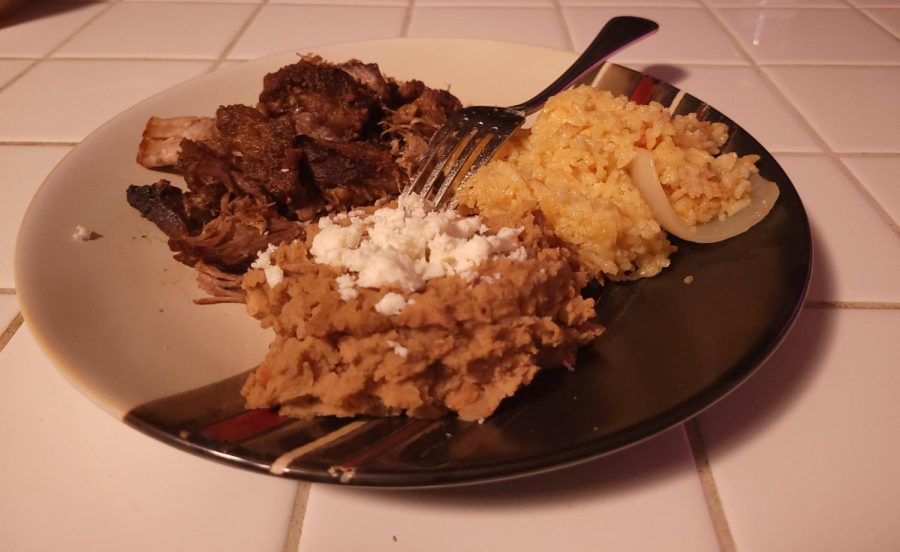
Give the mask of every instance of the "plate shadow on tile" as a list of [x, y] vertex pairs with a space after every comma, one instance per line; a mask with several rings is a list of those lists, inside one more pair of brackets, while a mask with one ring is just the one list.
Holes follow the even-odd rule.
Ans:
[[[703, 434], [703, 418], [722, 416], [727, 408], [730, 432], [713, 443], [706, 441], [705, 446], [709, 452], [723, 453], [740, 447], [742, 443], [753, 438], [758, 432], [764, 431], [771, 421], [776, 419], [796, 402], [822, 365], [821, 361], [825, 344], [831, 340], [834, 334], [834, 317], [835, 309], [824, 306], [825, 312], [830, 312], [833, 316], [804, 317], [802, 311], [793, 330], [768, 360], [747, 381], [696, 418]], [[813, 269], [810, 285], [812, 290], [817, 290], [825, 296], [831, 296], [833, 287], [833, 263], [821, 248], [816, 247], [821, 231], [815, 224], [811, 223], [813, 247]], [[819, 305], [807, 303], [803, 310], [824, 307]], [[733, 408], [737, 404], [741, 408]]]
[[821, 229], [813, 219], [810, 223], [813, 250], [811, 274], [807, 302], [811, 298], [823, 298], [831, 300], [838, 300], [837, 295], [834, 274], [835, 270], [834, 265], [835, 260], [831, 258], [825, 248], [819, 245], [823, 243], [822, 237], [823, 233]]

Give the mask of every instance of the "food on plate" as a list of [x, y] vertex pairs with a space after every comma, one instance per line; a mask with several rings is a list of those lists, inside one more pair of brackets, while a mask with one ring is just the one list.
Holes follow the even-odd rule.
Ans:
[[244, 279], [247, 310], [277, 335], [265, 359], [248, 379], [242, 391], [250, 408], [279, 406], [282, 414], [303, 417], [318, 415], [406, 415], [430, 418], [454, 411], [462, 420], [477, 420], [490, 415], [503, 400], [532, 379], [541, 366], [573, 365], [576, 349], [601, 333], [594, 319], [594, 300], [580, 295], [589, 278], [534, 215], [515, 220], [516, 227], [504, 226], [502, 220], [486, 221], [477, 216], [462, 217], [454, 211], [426, 212], [426, 204], [417, 196], [402, 196], [399, 202], [322, 219], [307, 232], [306, 240], [284, 244], [263, 253]]
[[305, 55], [295, 63], [265, 76], [258, 106], [221, 106], [213, 117], [151, 118], [143, 135], [137, 161], [150, 168], [171, 164], [185, 178], [185, 191], [164, 180], [127, 189], [128, 202], [166, 233], [177, 260], [197, 268], [199, 286], [212, 297], [198, 302], [239, 302], [276, 336], [261, 364], [252, 371], [242, 389], [248, 408], [274, 408], [289, 416], [405, 415], [428, 418], [454, 413], [464, 420], [482, 420], [545, 367], [573, 366], [578, 348], [601, 334], [593, 299], [582, 295], [588, 283], [652, 277], [668, 266], [676, 249], [667, 234], [699, 242], [717, 241], [747, 230], [767, 213], [777, 197], [777, 186], [758, 177], [755, 157], [720, 152], [728, 137], [726, 125], [699, 120], [696, 115], [674, 115], [657, 103], [642, 105], [584, 85], [552, 97], [531, 127], [516, 132], [493, 161], [482, 167], [457, 195], [459, 210], [436, 211], [419, 195], [398, 195], [434, 132], [461, 103], [447, 91], [432, 90], [419, 81], [399, 82], [383, 76], [375, 65], [355, 61], [336, 64]]
[[163, 118], [153, 116], [148, 120], [139, 145], [136, 159], [138, 163], [148, 168], [166, 167], [176, 165], [181, 149], [181, 141], [187, 139], [196, 142], [211, 141], [216, 135], [216, 119], [212, 117], [187, 116]]
[[656, 173], [670, 205], [686, 227], [729, 217], [750, 204], [750, 178], [757, 173], [755, 155], [718, 154], [728, 137], [726, 125], [698, 120], [695, 114], [673, 116], [659, 103], [642, 105], [589, 86], [580, 86], [558, 94], [549, 100], [531, 128], [515, 134], [495, 159], [480, 170], [457, 195], [462, 204], [485, 215], [500, 213], [526, 213], [538, 208], [544, 215], [551, 230], [575, 251], [580, 262], [599, 278], [630, 279], [654, 276], [669, 264], [669, 257], [675, 250], [646, 198], [636, 185], [633, 172], [642, 152], [650, 152]]
[[313, 220], [320, 214], [371, 203], [380, 198], [396, 196], [432, 134], [461, 103], [448, 91], [432, 89], [415, 80], [402, 82], [383, 76], [376, 65], [353, 60], [335, 65], [315, 56], [303, 56], [296, 62], [265, 76], [257, 106], [231, 105], [218, 107], [214, 117], [150, 118], [139, 147], [138, 162], [151, 168], [169, 164], [185, 179], [185, 190], [164, 179], [148, 185], [131, 185], [127, 191], [128, 202], [166, 234], [176, 259], [205, 273], [210, 269], [228, 274], [243, 274], [258, 253], [269, 245], [302, 238], [304, 228], [296, 222]]

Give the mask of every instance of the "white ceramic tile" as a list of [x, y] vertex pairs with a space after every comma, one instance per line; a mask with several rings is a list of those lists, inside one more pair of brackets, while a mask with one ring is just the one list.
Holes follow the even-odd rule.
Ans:
[[[706, 9], [637, 7], [628, 9], [627, 14], [655, 20], [661, 26], [658, 32], [616, 54], [611, 60], [622, 63], [697, 63], [746, 64], [747, 60], [732, 39]], [[564, 8], [564, 15], [572, 32], [576, 50], [581, 51], [587, 46], [606, 21], [623, 13], [622, 8], [614, 7], [597, 7], [593, 8]]]
[[871, 64], [891, 64], [900, 60], [900, 44], [889, 33], [855, 10], [847, 8], [842, 10], [828, 9], [793, 9], [759, 10], [729, 9], [718, 12], [725, 24], [729, 26], [752, 56], [760, 63], [796, 63], [833, 64], [848, 63]]
[[0, 288], [14, 288], [13, 260], [16, 238], [21, 220], [34, 193], [52, 169], [71, 148], [60, 146], [0, 146], [0, 166], [4, 167], [3, 190], [4, 197], [0, 205]]
[[[893, 33], [895, 36], [900, 37], [900, 9], [882, 9], [874, 8], [865, 10], [865, 13], [871, 17], [877, 22]], [[896, 7], [900, 8], [900, 3], [898, 3]]]
[[412, 14], [408, 35], [415, 37], [452, 37], [485, 39], [523, 43], [565, 50], [570, 49], [565, 27], [558, 10], [539, 8], [418, 8]]
[[42, 354], [27, 327], [21, 328], [0, 355], [0, 436], [4, 443], [4, 454], [0, 456], [0, 484], [4, 498], [0, 505], [0, 549], [25, 552], [53, 550], [130, 551], [196, 550], [276, 552], [282, 550], [296, 486], [290, 481], [244, 471], [190, 455], [144, 435], [103, 412], [72, 387]]
[[807, 299], [813, 301], [900, 302], [900, 238], [891, 229], [888, 222], [876, 212], [864, 195], [843, 171], [837, 162], [825, 156], [776, 156], [801, 196], [810, 220], [813, 243], [813, 272]]
[[229, 3], [252, 4], [260, 4], [265, 2], [265, 0], [110, 0], [113, 1], [118, 1], [126, 3], [132, 2], [153, 3], [185, 3], [183, 4], [192, 3]]
[[15, 317], [19, 310], [18, 304], [15, 295], [10, 293], [0, 293], [0, 334], [3, 333]]
[[[628, 6], [643, 6], [666, 7], [696, 7], [701, 5], [700, 0], [632, 0], [627, 2]], [[621, 0], [560, 0], [560, 5], [564, 7], [569, 6], [620, 6], [627, 5]]]
[[768, 67], [764, 69], [817, 132], [822, 136], [831, 148], [838, 152], [900, 152], [900, 112], [896, 105], [896, 91], [900, 89], [900, 67]]
[[878, 202], [881, 207], [889, 214], [895, 223], [900, 224], [900, 182], [897, 177], [900, 173], [900, 156], [874, 156], [870, 157], [845, 157], [841, 159]]
[[744, 385], [700, 417], [700, 423], [718, 490], [738, 550], [787, 551], [864, 550], [870, 552], [895, 552], [900, 542], [900, 526], [896, 522], [897, 506], [900, 502], [900, 441], [895, 437], [900, 421], [900, 404], [896, 392], [900, 385], [897, 361], [900, 356], [900, 310], [845, 310], [817, 309], [806, 310], [780, 350]]
[[60, 44], [93, 17], [110, 6], [108, 4], [71, 2], [72, 3], [25, 3], [8, 15], [0, 28], [0, 56], [40, 57], [45, 55]]
[[316, 485], [311, 488], [299, 550], [323, 552], [351, 550], [453, 552], [460, 550], [485, 551], [515, 550], [524, 552], [553, 550], [580, 551], [608, 550], [627, 551], [652, 550], [718, 551], [718, 546], [683, 430], [677, 428], [640, 445], [574, 468], [504, 483], [430, 491], [371, 491]]
[[858, 7], [879, 7], [894, 8], [899, 7], [897, 0], [846, 0], [851, 4]]
[[847, 3], [843, 0], [705, 0], [712, 7], [743, 7], [747, 8], [751, 7], [760, 8], [847, 8]]
[[[411, 4], [413, 0], [324, 0], [267, 0], [271, 4], [296, 4], [319, 5], [350, 6], [407, 6]], [[421, 0], [417, 1], [421, 4]]]
[[[0, 141], [78, 141], [107, 120], [141, 100], [168, 87], [204, 73], [211, 67], [212, 62], [184, 61], [63, 60], [46, 60], [0, 93], [0, 111], [4, 121], [0, 129]], [[62, 85], [66, 86], [64, 95], [59, 89]]]
[[508, 7], [555, 7], [554, 0], [416, 0], [415, 7], [422, 7]]
[[0, 87], [5, 86], [10, 80], [23, 71], [34, 62], [27, 60], [0, 60]]
[[263, 7], [228, 54], [229, 58], [250, 59], [273, 53], [292, 50], [300, 50], [320, 45], [376, 39], [400, 37], [406, 10], [400, 7], [334, 6], [312, 5], [277, 5], [271, 4]]
[[748, 131], [770, 151], [805, 152], [820, 152], [820, 148], [807, 124], [773, 87], [755, 69], [748, 67], [703, 66], [644, 64], [634, 67], [668, 82], [714, 106]]
[[221, 4], [155, 4], [119, 3], [93, 21], [53, 55], [60, 57], [193, 58], [218, 58], [256, 8], [251, 5]]

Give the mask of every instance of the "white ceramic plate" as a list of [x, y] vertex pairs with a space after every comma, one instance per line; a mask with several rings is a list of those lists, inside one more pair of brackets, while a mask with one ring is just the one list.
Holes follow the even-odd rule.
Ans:
[[[127, 204], [124, 193], [129, 184], [149, 184], [164, 176], [181, 186], [181, 178], [140, 168], [134, 157], [144, 125], [150, 116], [213, 115], [219, 104], [255, 104], [264, 75], [296, 60], [293, 52], [234, 65], [172, 88], [133, 107], [91, 134], [60, 163], [37, 193], [24, 218], [16, 251], [16, 285], [25, 319], [43, 347], [75, 387], [114, 416], [177, 446], [243, 467], [270, 471], [279, 457], [282, 475], [329, 482], [350, 469], [359, 485], [428, 485], [506, 477], [582, 460], [633, 443], [691, 416], [736, 386], [774, 349], [793, 321], [804, 294], [809, 272], [809, 231], [802, 205], [786, 176], [764, 148], [731, 122], [736, 151], [762, 155], [763, 175], [778, 182], [783, 194], [772, 214], [749, 233], [712, 248], [683, 244], [670, 269], [659, 277], [629, 285], [607, 285], [599, 305], [610, 330], [585, 351], [575, 372], [544, 375], [483, 425], [447, 420], [414, 423], [403, 418], [347, 426], [347, 421], [328, 418], [307, 422], [284, 419], [269, 411], [243, 412], [238, 391], [242, 375], [262, 359], [271, 337], [238, 305], [196, 306], [195, 272], [173, 260], [164, 235]], [[571, 53], [513, 44], [469, 40], [405, 39], [320, 47], [313, 52], [336, 62], [352, 58], [378, 63], [384, 73], [401, 80], [417, 78], [434, 87], [448, 87], [466, 104], [512, 105], [531, 97], [555, 78], [575, 59]], [[664, 102], [679, 98], [679, 108], [728, 120], [696, 99], [625, 68], [610, 66], [611, 87]], [[71, 239], [77, 224], [103, 236], [90, 242]], [[287, 463], [285, 453], [309, 451], [317, 450]], [[316, 446], [335, 429], [348, 434]], [[732, 284], [743, 290], [740, 296], [722, 294]], [[681, 283], [687, 273], [698, 276], [691, 287]], [[734, 344], [728, 350], [712, 346], [716, 341]]]

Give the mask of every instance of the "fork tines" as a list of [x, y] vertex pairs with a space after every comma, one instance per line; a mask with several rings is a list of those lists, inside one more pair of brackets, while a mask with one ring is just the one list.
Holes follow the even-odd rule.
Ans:
[[403, 192], [420, 194], [438, 207], [452, 200], [453, 194], [447, 192], [459, 189], [476, 170], [489, 161], [504, 142], [524, 121], [524, 114], [513, 110], [495, 107], [469, 107], [454, 112], [432, 138], [415, 174]]

